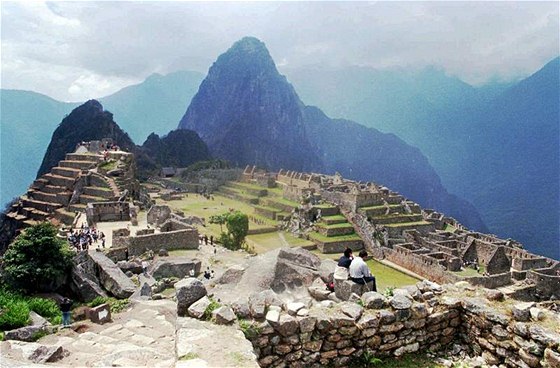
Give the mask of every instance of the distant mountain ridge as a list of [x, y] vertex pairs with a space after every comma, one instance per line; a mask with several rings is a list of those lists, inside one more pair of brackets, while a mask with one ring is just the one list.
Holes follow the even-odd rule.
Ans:
[[370, 127], [393, 132], [421, 150], [435, 168], [448, 190], [474, 203], [491, 231], [503, 237], [512, 237], [522, 242], [532, 251], [560, 259], [559, 158], [560, 154], [559, 81], [560, 58], [555, 58], [534, 74], [517, 83], [495, 83], [482, 88], [475, 88], [434, 68], [410, 74], [398, 72], [383, 72], [365, 68], [322, 69], [309, 67], [302, 70], [285, 70], [305, 101], [316, 104], [334, 115], [359, 121]]
[[273, 61], [264, 44], [255, 38], [247, 37], [237, 42], [213, 64], [179, 124], [179, 128], [191, 129], [199, 133], [215, 156], [229, 160], [240, 165], [251, 164], [260, 165], [270, 170], [284, 169], [323, 172], [338, 171], [351, 179], [375, 181], [398, 191], [426, 207], [432, 207], [458, 218], [468, 226], [484, 232], [486, 228], [472, 205], [449, 194], [441, 184], [440, 179], [420, 151], [406, 144], [396, 136], [384, 134], [374, 129], [368, 129], [354, 122], [330, 119], [317, 108], [304, 105], [285, 77], [279, 74]]
[[48, 172], [62, 160], [68, 152], [73, 152], [77, 144], [84, 141], [100, 140], [104, 138], [110, 138], [122, 149], [135, 154], [139, 177], [145, 178], [151, 175], [157, 175], [160, 168], [164, 166], [177, 166], [186, 167], [198, 161], [211, 159], [207, 146], [194, 131], [186, 130], [172, 131], [161, 138], [157, 135], [152, 133], [142, 146], [137, 146], [113, 119], [113, 114], [105, 110], [97, 100], [90, 100], [75, 108], [69, 115], [64, 118], [53, 134], [37, 176], [38, 177]]

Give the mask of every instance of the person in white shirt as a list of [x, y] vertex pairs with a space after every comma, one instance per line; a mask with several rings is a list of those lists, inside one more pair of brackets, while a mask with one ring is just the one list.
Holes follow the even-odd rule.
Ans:
[[367, 265], [363, 259], [369, 255], [365, 250], [359, 252], [359, 256], [355, 257], [352, 261], [349, 268], [350, 280], [361, 285], [373, 283], [371, 291], [376, 291], [376, 286], [375, 277], [371, 273]]

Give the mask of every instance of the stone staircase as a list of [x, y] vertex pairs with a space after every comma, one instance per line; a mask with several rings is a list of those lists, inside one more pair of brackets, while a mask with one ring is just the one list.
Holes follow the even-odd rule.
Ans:
[[[103, 158], [101, 155], [70, 153], [63, 160], [48, 173], [35, 180], [24, 195], [20, 197], [20, 201], [13, 206], [7, 215], [24, 226], [29, 226], [39, 222], [45, 221], [50, 218], [54, 218], [67, 225], [72, 224], [76, 211], [84, 211], [87, 204], [93, 202], [109, 201], [118, 198], [120, 192], [113, 180], [91, 171], [96, 168]], [[72, 197], [78, 181], [86, 177], [89, 182], [89, 186], [85, 186], [79, 196], [71, 203]]]

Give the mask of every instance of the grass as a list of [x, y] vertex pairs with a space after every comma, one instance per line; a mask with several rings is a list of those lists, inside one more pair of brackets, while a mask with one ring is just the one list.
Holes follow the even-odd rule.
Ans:
[[355, 368], [432, 368], [440, 368], [444, 367], [432, 361], [434, 359], [422, 354], [410, 354], [397, 358], [398, 357], [377, 358], [367, 354], [365, 354], [361, 357], [360, 357], [354, 362], [348, 366]]
[[408, 285], [412, 285], [416, 284], [419, 280], [402, 272], [397, 270], [382, 263], [374, 259], [371, 259], [366, 262], [368, 265], [372, 273], [376, 277], [377, 291], [382, 292], [388, 288], [396, 288]]
[[198, 354], [193, 352], [190, 352], [186, 354], [179, 357], [178, 359], [179, 361], [183, 361], [196, 359], [200, 356]]
[[129, 306], [130, 302], [128, 299], [124, 299], [120, 300], [115, 298], [109, 297], [97, 297], [87, 304], [87, 305], [92, 308], [103, 304], [108, 303], [110, 307], [111, 313], [118, 313], [123, 311]]
[[218, 194], [213, 194], [214, 200], [208, 200], [201, 196], [194, 194], [190, 194], [179, 200], [166, 202], [158, 199], [157, 203], [164, 203], [168, 205], [173, 209], [184, 211], [185, 215], [192, 215], [207, 219], [207, 223], [205, 227], [199, 227], [200, 232], [209, 236], [212, 235], [217, 239], [220, 234], [220, 226], [216, 224], [208, 224], [209, 217], [213, 215], [218, 215], [226, 212], [232, 208], [240, 211], [253, 217], [263, 220], [264, 224], [256, 224], [250, 221], [249, 224], [249, 229], [259, 229], [268, 227], [274, 224], [274, 222], [261, 216], [254, 214], [254, 208], [248, 204], [240, 201], [231, 199]]
[[361, 241], [361, 238], [357, 235], [355, 233], [353, 234], [339, 236], [329, 237], [323, 235], [317, 232], [311, 232], [310, 234], [309, 232], [309, 237], [314, 240], [325, 243], [333, 242], [346, 241]]
[[269, 188], [264, 187], [254, 184], [242, 182], [230, 182], [226, 184], [228, 184], [232, 186], [233, 187], [234, 186], [246, 188], [256, 190], [269, 190]]
[[353, 226], [349, 223], [347, 222], [345, 223], [328, 224], [324, 223], [317, 223], [316, 226], [323, 228], [331, 229], [342, 228], [348, 228]]
[[240, 321], [239, 319], [239, 326], [241, 330], [247, 339], [251, 340], [257, 337], [261, 333], [261, 329], [257, 326], [255, 322], [241, 319]]
[[220, 304], [215, 300], [212, 298], [208, 298], [210, 299], [210, 303], [205, 310], [203, 315], [203, 319], [208, 321], [212, 319], [212, 315], [213, 311], [219, 308], [220, 308], [221, 304]]
[[320, 219], [327, 221], [330, 220], [342, 220], [347, 221], [345, 217], [343, 215], [338, 214], [336, 215], [328, 216], [324, 216]]
[[453, 273], [460, 276], [469, 277], [482, 277], [485, 271], [485, 267], [482, 265], [478, 267], [480, 267], [480, 271], [478, 272], [474, 269], [470, 267], [465, 267], [460, 271], [455, 272]]
[[249, 235], [246, 239], [248, 243], [252, 246], [255, 253], [259, 254], [278, 248], [287, 246], [294, 247], [299, 247], [310, 246], [314, 244], [314, 243], [308, 240], [300, 238], [297, 238], [288, 233], [273, 232], [269, 233], [254, 235]]
[[112, 160], [110, 161], [106, 161], [102, 163], [99, 165], [99, 169], [103, 170], [104, 171], [109, 171], [115, 169], [117, 166], [117, 162]]
[[268, 197], [269, 200], [274, 203], [274, 202], [277, 203], [297, 208], [299, 207], [299, 203], [286, 199], [282, 197]]

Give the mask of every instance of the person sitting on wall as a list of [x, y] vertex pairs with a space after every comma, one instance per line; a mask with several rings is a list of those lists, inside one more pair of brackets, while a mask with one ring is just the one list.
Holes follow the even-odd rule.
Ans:
[[[337, 265], [334, 271], [333, 278], [336, 280], [342, 280], [340, 281], [348, 280], [349, 276], [349, 272], [348, 270], [353, 259], [352, 251], [350, 248], [346, 248], [343, 255], [339, 260]], [[334, 286], [334, 279], [333, 281], [333, 288]]]
[[371, 273], [369, 268], [363, 259], [369, 255], [365, 250], [362, 250], [357, 257], [353, 259], [349, 267], [350, 280], [354, 282], [362, 285], [372, 283], [372, 287], [370, 291], [376, 291], [376, 284], [375, 277]]

